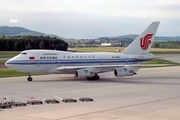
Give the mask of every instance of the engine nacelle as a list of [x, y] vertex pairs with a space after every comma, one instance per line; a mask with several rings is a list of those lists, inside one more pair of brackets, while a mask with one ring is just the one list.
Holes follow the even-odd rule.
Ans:
[[92, 77], [96, 75], [95, 74], [86, 70], [77, 70], [75, 73], [75, 77], [80, 78]]
[[116, 68], [114, 71], [114, 75], [117, 77], [132, 76], [136, 74], [138, 73], [135, 73], [135, 72], [131, 70], [127, 70], [126, 68]]

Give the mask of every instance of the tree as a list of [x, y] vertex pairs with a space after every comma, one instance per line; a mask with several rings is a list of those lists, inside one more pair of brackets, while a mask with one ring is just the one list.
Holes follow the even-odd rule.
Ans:
[[14, 44], [14, 49], [15, 51], [18, 50], [18, 44], [17, 40]]
[[159, 48], [159, 43], [155, 43], [154, 46], [155, 48]]
[[41, 41], [39, 45], [39, 47], [40, 49], [44, 49], [45, 47], [44, 41]]
[[9, 51], [10, 50], [9, 47], [9, 42], [10, 41], [6, 40], [6, 46], [5, 50]]
[[[13, 36], [8, 37], [4, 36], [0, 36], [0, 51], [11, 51], [15, 50], [22, 51], [26, 49], [53, 49], [57, 48], [57, 50], [62, 50], [67, 51], [68, 46], [67, 42], [64, 41], [58, 38], [54, 38], [39, 36], [15, 36], [11, 37]], [[60, 46], [62, 47], [59, 47], [59, 45], [60, 43], [61, 44]]]
[[32, 48], [29, 42], [27, 46], [26, 44], [25, 50], [26, 48], [27, 50]]

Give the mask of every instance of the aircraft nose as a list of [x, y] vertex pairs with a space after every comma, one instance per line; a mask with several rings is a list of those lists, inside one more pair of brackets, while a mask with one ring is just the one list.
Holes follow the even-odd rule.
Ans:
[[5, 66], [9, 68], [9, 64], [10, 66], [9, 61], [8, 59], [5, 63]]

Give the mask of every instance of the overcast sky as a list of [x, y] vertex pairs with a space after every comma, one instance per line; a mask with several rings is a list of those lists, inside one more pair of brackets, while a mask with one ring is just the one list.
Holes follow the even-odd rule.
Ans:
[[180, 0], [1, 0], [0, 7], [0, 26], [18, 26], [48, 34], [55, 34], [61, 37], [70, 38], [95, 38], [105, 36], [116, 36], [128, 34], [139, 34], [153, 21], [159, 21], [161, 22], [158, 30], [156, 35], [165, 36], [180, 36]]

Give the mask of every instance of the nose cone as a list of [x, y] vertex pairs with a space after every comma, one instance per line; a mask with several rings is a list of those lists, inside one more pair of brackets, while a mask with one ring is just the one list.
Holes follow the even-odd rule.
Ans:
[[10, 59], [6, 61], [5, 64], [6, 67], [10, 68]]
[[5, 62], [5, 66], [8, 67], [9, 67], [9, 63], [8, 62], [9, 60]]
[[22, 69], [22, 65], [19, 65], [17, 61], [13, 58], [9, 59], [9, 60], [5, 62], [5, 66], [11, 69], [18, 71], [24, 71]]

